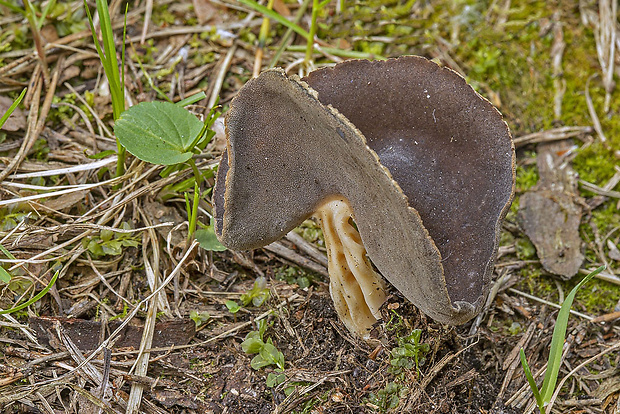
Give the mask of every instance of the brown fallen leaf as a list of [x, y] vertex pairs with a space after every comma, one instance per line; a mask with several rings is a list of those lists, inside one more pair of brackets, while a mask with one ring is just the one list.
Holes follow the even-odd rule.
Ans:
[[577, 194], [577, 181], [576, 176], [569, 163], [564, 161], [564, 156], [572, 145], [569, 140], [539, 144], [537, 162], [540, 178], [537, 185], [521, 196], [518, 215], [519, 221], [526, 234], [535, 246], [541, 263], [546, 270], [567, 279], [575, 275], [578, 271], [584, 259], [582, 251], [582, 241], [579, 235], [579, 226], [583, 210], [584, 203]]
[[218, 12], [218, 6], [214, 4], [209, 0], [193, 0], [194, 11], [195, 11], [199, 24], [203, 25], [210, 21], [217, 16]]
[[[35, 330], [39, 342], [47, 346], [59, 342], [55, 336], [54, 323], [59, 322], [62, 326], [63, 330], [81, 351], [95, 350], [99, 345], [100, 331], [103, 323], [89, 320], [51, 317], [43, 317], [33, 317], [29, 318], [30, 327]], [[195, 323], [190, 319], [176, 319], [171, 321], [158, 322], [155, 327], [152, 344], [152, 348], [164, 348], [176, 345], [186, 345], [195, 334]], [[114, 348], [139, 348], [143, 332], [143, 326], [128, 325], [119, 333], [118, 340], [114, 343]], [[121, 321], [110, 321], [108, 325], [106, 336], [120, 326]]]

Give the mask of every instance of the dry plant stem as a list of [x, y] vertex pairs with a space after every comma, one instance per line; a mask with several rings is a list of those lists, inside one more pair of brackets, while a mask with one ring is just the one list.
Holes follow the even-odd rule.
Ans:
[[43, 46], [43, 42], [41, 36], [40, 30], [36, 26], [33, 15], [32, 18], [28, 18], [29, 23], [35, 46], [36, 51], [39, 59], [45, 84], [49, 86], [50, 82], [49, 71]]
[[15, 157], [9, 165], [4, 171], [0, 173], [0, 182], [4, 181], [13, 170], [21, 164], [43, 130], [45, 125], [45, 121], [49, 112], [56, 89], [60, 73], [62, 72], [64, 65], [64, 58], [62, 55], [58, 61], [47, 91], [40, 113], [37, 118], [38, 104], [42, 87], [40, 80], [36, 88], [33, 105], [31, 109], [32, 118], [29, 117], [29, 122], [27, 136]]
[[562, 60], [563, 55], [566, 44], [564, 40], [562, 25], [560, 18], [559, 12], [555, 12], [553, 17], [554, 19], [553, 31], [554, 37], [554, 41], [551, 50], [553, 69], [553, 82], [555, 91], [554, 102], [554, 114], [556, 119], [560, 119], [562, 114], [562, 102], [566, 87], [566, 81], [563, 77]]
[[36, 132], [36, 128], [38, 117], [39, 104], [42, 87], [42, 81], [40, 76], [36, 81], [34, 89], [33, 103], [30, 108], [30, 112], [28, 116], [28, 119], [26, 135], [18, 152], [6, 168], [0, 174], [0, 182], [4, 181], [14, 169], [16, 169], [23, 160], [28, 151], [32, 148], [37, 136]]
[[216, 78], [213, 84], [214, 85], [210, 96], [209, 102], [206, 109], [206, 115], [215, 105], [223, 84], [225, 76], [229, 69], [235, 52], [237, 48], [237, 44], [235, 42], [230, 48], [221, 63], [220, 69]]
[[305, 240], [304, 238], [293, 231], [291, 231], [285, 236], [287, 240], [293, 243], [301, 250], [308, 255], [313, 259], [325, 267], [328, 265], [328, 261], [326, 255], [311, 243]]
[[[155, 327], [158, 304], [158, 300], [163, 295], [157, 295], [152, 297], [148, 304], [148, 311], [145, 323], [142, 339], [140, 345], [140, 353], [134, 366], [130, 371], [130, 374], [133, 370], [136, 376], [146, 376], [148, 372], [150, 353], [146, 350], [151, 348]], [[140, 408], [144, 386], [136, 382], [132, 382], [131, 389], [126, 410], [126, 414], [138, 413]], [[149, 261], [144, 253], [144, 260], [145, 264]], [[155, 289], [158, 287], [155, 284]]]
[[[151, 290], [155, 290], [160, 283], [160, 273], [159, 269], [160, 257], [160, 248], [155, 230], [151, 229], [149, 231], [144, 233], [142, 246], [143, 260], [145, 267], [145, 271], [148, 283]], [[163, 293], [158, 296], [158, 305], [159, 309], [166, 312], [170, 312], [170, 307], [166, 295]], [[141, 209], [139, 211], [146, 224], [151, 223]], [[151, 250], [153, 259], [151, 264], [148, 255], [148, 250]], [[147, 249], [148, 244], [151, 244], [152, 249]]]
[[603, 74], [603, 82], [606, 92], [604, 104], [604, 110], [606, 114], [609, 110], [611, 99], [611, 94], [615, 86], [613, 79], [615, 56], [615, 45], [617, 33], [616, 34], [617, 26], [617, 0], [599, 0], [599, 17], [597, 35], [595, 38], [599, 60]]
[[[40, 80], [41, 73], [41, 69], [40, 65], [36, 65], [30, 78], [28, 85], [28, 89], [26, 94], [22, 102], [23, 107], [27, 108], [31, 108], [32, 104], [32, 100], [34, 95], [38, 89], [37, 84]], [[38, 92], [40, 97], [40, 90], [39, 92]]]
[[585, 94], [588, 110], [592, 119], [593, 125], [596, 132], [602, 142], [605, 143], [606, 139], [605, 135], [602, 129], [602, 125], [601, 124], [595, 108], [589, 91], [590, 81], [596, 75], [592, 75], [586, 80]]
[[578, 137], [585, 134], [591, 133], [593, 129], [589, 126], [566, 126], [525, 135], [513, 139], [515, 147], [520, 147], [528, 144], [544, 142], [548, 142], [562, 140], [574, 137]]
[[363, 339], [368, 339], [368, 332], [372, 326], [380, 317], [379, 309], [386, 299], [385, 287], [382, 277], [374, 271], [370, 262], [358, 231], [351, 223], [352, 211], [348, 203], [340, 198], [327, 202], [316, 210], [315, 215], [323, 230], [328, 257], [328, 270], [330, 277], [330, 293], [337, 312], [340, 318], [350, 331], [358, 333]]
[[140, 43], [142, 46], [145, 42], [148, 31], [149, 23], [151, 19], [151, 17], [153, 6], [153, 0], [147, 0], [146, 3], [146, 8], [144, 16], [144, 21], [143, 28], [140, 41]]
[[264, 247], [264, 249], [269, 251], [283, 258], [300, 266], [327, 277], [329, 277], [328, 270], [324, 267], [328, 264], [324, 265], [318, 264], [311, 260], [310, 260], [303, 256], [298, 254], [290, 249], [287, 248], [278, 242], [274, 242]]

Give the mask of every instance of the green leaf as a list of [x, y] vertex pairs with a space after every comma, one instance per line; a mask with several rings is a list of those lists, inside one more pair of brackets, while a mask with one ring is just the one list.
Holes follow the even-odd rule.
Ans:
[[12, 277], [10, 273], [5, 269], [2, 267], [0, 267], [0, 282], [7, 283], [8, 283], [11, 281]]
[[203, 312], [191, 311], [190, 314], [190, 319], [191, 319], [195, 322], [196, 328], [200, 327], [203, 323], [207, 322], [210, 318], [210, 314], [208, 312], [204, 311]]
[[193, 155], [191, 145], [202, 130], [203, 124], [195, 116], [185, 109], [174, 104], [166, 102], [143, 102], [132, 107], [122, 113], [119, 119], [115, 122], [114, 131], [121, 144], [131, 153], [139, 159], [155, 164], [168, 165], [181, 163], [190, 159]]
[[221, 244], [218, 240], [215, 234], [214, 230], [212, 226], [208, 226], [207, 228], [198, 230], [195, 232], [195, 236], [196, 240], [200, 243], [200, 247], [205, 250], [210, 251], [225, 251], [226, 247]]
[[271, 362], [265, 360], [261, 355], [262, 354], [257, 354], [251, 361], [251, 367], [256, 370], [260, 370], [262, 368], [271, 364]]
[[597, 269], [586, 276], [572, 289], [565, 299], [558, 314], [553, 332], [547, 369], [540, 392], [543, 403], [548, 403], [553, 395], [555, 388], [561, 363], [563, 347], [565, 338], [570, 311], [575, 295], [580, 288], [597, 274], [603, 271], [606, 267], [602, 266]]
[[276, 373], [272, 372], [268, 374], [266, 381], [266, 386], [268, 387], [272, 387], [277, 386], [283, 383], [286, 379], [286, 375], [283, 373]]
[[237, 313], [241, 308], [237, 302], [232, 300], [227, 300], [225, 303], [225, 305], [228, 309], [230, 313]]
[[251, 337], [247, 338], [243, 341], [241, 345], [244, 352], [248, 354], [258, 354], [265, 344], [261, 339], [255, 336]]

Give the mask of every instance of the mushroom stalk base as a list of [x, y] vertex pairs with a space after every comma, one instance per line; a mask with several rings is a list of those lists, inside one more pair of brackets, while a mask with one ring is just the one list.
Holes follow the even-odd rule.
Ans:
[[338, 315], [348, 329], [364, 339], [369, 339], [370, 328], [380, 317], [379, 309], [386, 299], [385, 286], [382, 278], [373, 268], [368, 258], [359, 233], [351, 221], [352, 217], [352, 209], [345, 200], [337, 199], [326, 203], [316, 210], [314, 216], [318, 221], [323, 231], [328, 257], [328, 270], [330, 277], [330, 293]]

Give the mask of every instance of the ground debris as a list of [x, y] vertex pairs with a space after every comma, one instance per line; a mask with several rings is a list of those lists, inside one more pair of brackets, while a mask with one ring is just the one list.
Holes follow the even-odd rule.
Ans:
[[566, 157], [572, 146], [570, 141], [566, 141], [538, 144], [537, 164], [540, 176], [538, 184], [531, 190], [521, 196], [519, 208], [519, 220], [526, 234], [535, 246], [543, 267], [548, 271], [567, 279], [575, 275], [583, 263], [582, 243], [579, 233], [579, 226], [583, 212], [583, 203], [578, 195], [576, 177]]
[[[29, 319], [30, 327], [36, 331], [39, 342], [47, 346], [52, 345], [59, 340], [54, 337], [54, 325], [59, 322], [64, 332], [76, 345], [81, 351], [94, 350], [99, 346], [100, 332], [106, 325], [99, 322], [89, 320], [48, 317], [33, 317]], [[195, 334], [195, 322], [189, 319], [179, 319], [156, 323], [152, 346], [156, 348], [164, 348], [176, 345], [186, 345]], [[128, 325], [119, 333], [118, 338], [114, 344], [114, 348], [139, 348], [143, 332], [143, 326]], [[107, 329], [111, 332], [121, 325], [121, 321], [112, 321], [107, 324]]]

